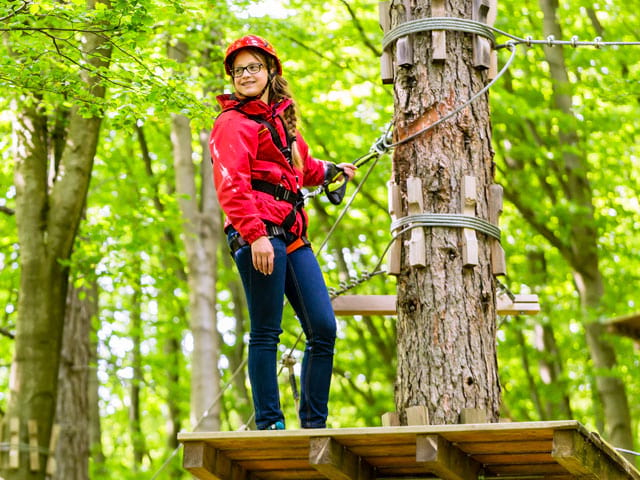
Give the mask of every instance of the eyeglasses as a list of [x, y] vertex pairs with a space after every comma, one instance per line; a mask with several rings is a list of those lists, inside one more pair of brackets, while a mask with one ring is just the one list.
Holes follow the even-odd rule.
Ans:
[[245, 70], [250, 74], [255, 74], [259, 73], [264, 64], [258, 63], [251, 63], [246, 66], [242, 67], [234, 67], [231, 71], [231, 76], [235, 78], [242, 76]]

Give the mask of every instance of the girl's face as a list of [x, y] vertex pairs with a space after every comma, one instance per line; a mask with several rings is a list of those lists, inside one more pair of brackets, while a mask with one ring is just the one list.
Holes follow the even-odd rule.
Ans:
[[268, 81], [268, 76], [267, 67], [265, 61], [249, 50], [243, 49], [235, 57], [232, 68], [234, 70], [253, 65], [255, 69], [255, 64], [262, 65], [257, 73], [249, 73], [248, 69], [244, 68], [241, 75], [233, 77], [233, 82], [237, 95], [241, 97], [255, 97], [265, 90], [261, 98], [266, 103], [268, 96], [268, 89], [264, 89]]

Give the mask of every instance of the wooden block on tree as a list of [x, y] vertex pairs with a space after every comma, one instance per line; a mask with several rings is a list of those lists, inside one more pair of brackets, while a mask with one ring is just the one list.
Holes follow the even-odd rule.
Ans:
[[426, 471], [436, 474], [443, 480], [477, 480], [481, 465], [475, 461], [469, 456], [444, 438], [438, 435], [418, 435], [416, 438], [416, 462], [422, 464]]
[[[490, 67], [491, 43], [488, 39], [483, 36], [476, 34], [473, 38], [473, 64], [476, 69], [487, 69]], [[490, 8], [490, 0], [473, 0], [473, 9], [472, 20], [486, 24]]]
[[406, 416], [407, 420], [407, 425], [429, 425], [429, 414], [428, 410], [426, 406], [410, 406], [405, 409]]
[[311, 466], [320, 472], [327, 478], [331, 480], [372, 480], [375, 478], [374, 469], [365, 460], [348, 449], [330, 437], [311, 437], [309, 440], [309, 462]]
[[483, 423], [487, 423], [487, 418], [486, 411], [482, 409], [476, 408], [463, 408], [460, 413], [460, 424], [468, 424]]
[[[503, 187], [498, 184], [492, 184], [489, 188], [489, 222], [495, 226], [499, 226], [499, 219], [503, 209]], [[506, 275], [506, 263], [504, 250], [499, 241], [494, 238], [490, 238], [490, 244], [492, 271], [493, 275], [497, 276], [502, 275]]]
[[28, 423], [29, 448], [30, 468], [31, 472], [36, 472], [40, 470], [39, 450], [38, 433], [37, 420], [29, 420]]
[[397, 412], [386, 412], [381, 416], [381, 420], [382, 426], [386, 427], [399, 426], [401, 425], [399, 416]]
[[[412, 267], [426, 267], [426, 248], [424, 231], [422, 227], [412, 228], [409, 246], [409, 262]], [[409, 177], [407, 180], [407, 188], [408, 210], [409, 215], [414, 215], [423, 213], [423, 197], [422, 182], [420, 178], [416, 177]]]
[[55, 475], [57, 466], [55, 458], [56, 454], [57, 445], [60, 433], [60, 424], [54, 424], [52, 428], [49, 446], [49, 450], [47, 462], [46, 467], [46, 474], [50, 476]]
[[[413, 44], [411, 36], [407, 35], [398, 39], [396, 43], [396, 64], [401, 67], [408, 68], [413, 65]], [[404, 0], [402, 2], [404, 13], [403, 17], [405, 22], [411, 20], [411, 0]]]
[[20, 462], [20, 420], [17, 418], [11, 418], [9, 421], [9, 469], [18, 469]]
[[[498, 66], [497, 58], [497, 54], [496, 50], [492, 48], [490, 55], [490, 64], [487, 77], [489, 81], [493, 79], [497, 76]], [[489, 11], [487, 17], [487, 24], [490, 26], [494, 26], [497, 16], [497, 0], [489, 0], [490, 6]]]
[[[471, 228], [464, 228], [462, 240], [462, 258], [464, 267], [472, 267], [478, 265], [478, 244], [475, 230]], [[475, 216], [476, 198], [476, 178], [473, 176], [464, 176], [461, 192], [461, 201], [463, 209], [463, 214], [469, 216]]]
[[[434, 30], [432, 33], [432, 60], [435, 62], [443, 62], [446, 58], [446, 32], [443, 30]], [[432, 0], [432, 17], [446, 17], [445, 3], [444, 0]]]
[[[383, 84], [392, 84], [394, 80], [393, 58], [390, 51], [386, 50], [382, 52], [381, 60], [381, 78]], [[378, 2], [379, 12], [379, 23], [384, 35], [390, 30], [390, 1], [387, 0]]]

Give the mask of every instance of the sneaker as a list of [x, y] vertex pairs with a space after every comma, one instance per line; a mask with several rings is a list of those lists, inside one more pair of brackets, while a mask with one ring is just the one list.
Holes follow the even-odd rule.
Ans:
[[265, 428], [265, 430], [285, 430], [285, 426], [284, 422], [280, 421], [277, 421], [277, 422]]

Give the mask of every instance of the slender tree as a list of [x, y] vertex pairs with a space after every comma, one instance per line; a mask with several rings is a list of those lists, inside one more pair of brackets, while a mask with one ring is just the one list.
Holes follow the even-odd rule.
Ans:
[[[183, 239], [187, 256], [190, 297], [189, 308], [190, 324], [194, 342], [192, 362], [191, 411], [191, 424], [201, 430], [218, 430], [220, 423], [220, 402], [214, 402], [218, 395], [220, 388], [220, 374], [218, 369], [219, 347], [216, 310], [216, 277], [218, 240], [221, 227], [219, 209], [212, 182], [211, 161], [208, 155], [208, 148], [203, 150], [204, 154], [200, 163], [199, 177], [201, 190], [199, 195], [196, 186], [196, 170], [193, 160], [193, 134], [189, 119], [185, 115], [173, 114], [171, 137], [173, 147], [176, 176], [176, 189], [183, 218]], [[188, 54], [188, 44], [178, 41], [169, 50], [169, 57], [179, 62], [184, 62]]]

